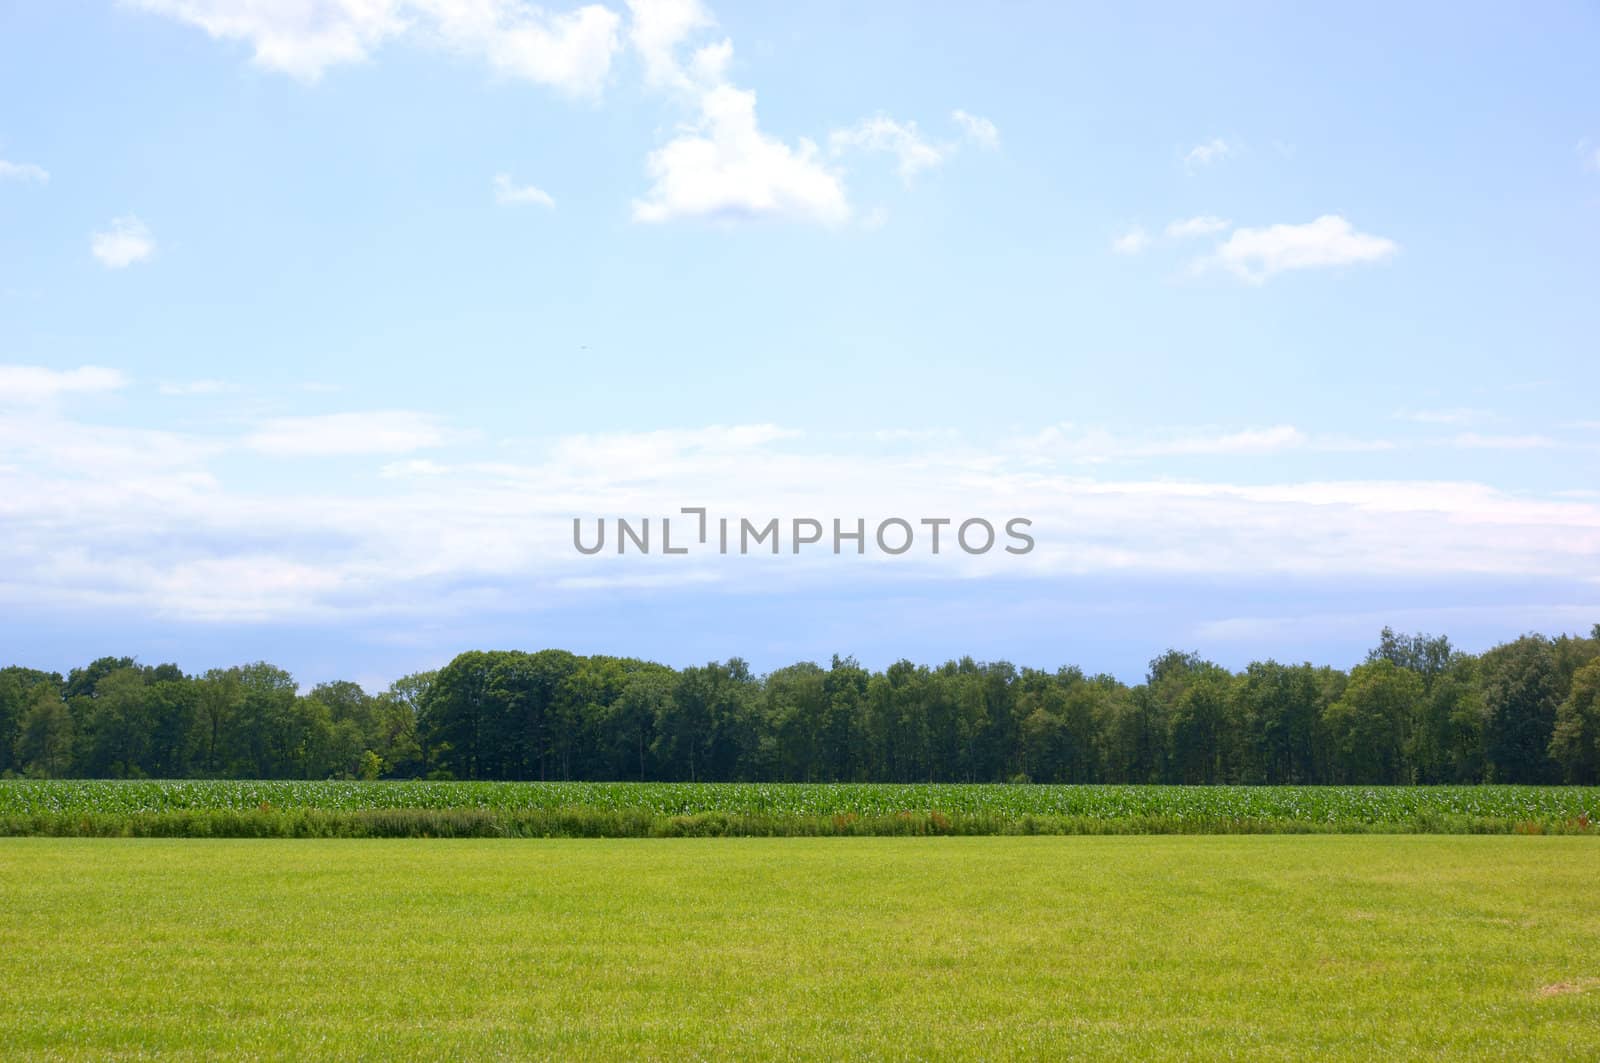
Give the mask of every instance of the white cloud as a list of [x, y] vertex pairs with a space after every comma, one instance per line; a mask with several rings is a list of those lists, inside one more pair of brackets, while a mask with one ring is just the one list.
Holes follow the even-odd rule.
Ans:
[[1111, 245], [1114, 252], [1125, 255], [1137, 255], [1147, 248], [1151, 242], [1149, 235], [1143, 227], [1136, 225], [1114, 238]]
[[1398, 412], [1394, 415], [1397, 419], [1406, 420], [1421, 424], [1448, 425], [1461, 425], [1492, 420], [1496, 419], [1496, 415], [1488, 411], [1469, 408], [1452, 408], [1403, 411]]
[[1314, 612], [1310, 614], [1230, 617], [1197, 624], [1192, 636], [1201, 642], [1234, 641], [1258, 644], [1269, 639], [1293, 639], [1305, 644], [1335, 636], [1365, 638], [1385, 625], [1408, 631], [1435, 630], [1444, 618], [1451, 624], [1465, 623], [1494, 626], [1505, 624], [1509, 615], [1529, 619], [1518, 620], [1510, 630], [1585, 630], [1600, 613], [1600, 604], [1572, 604], [1531, 601], [1524, 603], [1498, 603], [1491, 605], [1443, 606], [1437, 604], [1408, 608], [1396, 608], [1393, 604], [1371, 611]]
[[1191, 434], [1160, 437], [1117, 435], [1102, 429], [1087, 429], [1063, 424], [1050, 427], [1022, 441], [1021, 446], [1025, 451], [1055, 460], [1092, 463], [1165, 456], [1246, 454], [1253, 455], [1300, 447], [1306, 444], [1306, 436], [1293, 426], [1278, 426], [1227, 433], [1200, 435]]
[[[184, 433], [107, 425], [68, 415], [65, 410], [77, 408], [46, 401], [17, 407], [0, 418], [0, 461], [13, 458], [32, 480], [38, 493], [55, 496], [71, 496], [84, 484], [109, 481], [119, 484], [119, 488], [154, 496], [165, 496], [175, 489], [213, 482], [204, 465], [207, 458], [222, 449], [216, 441]], [[11, 499], [14, 507], [27, 507], [29, 498]]]
[[50, 175], [46, 170], [36, 164], [28, 163], [15, 163], [0, 158], [0, 180], [15, 180], [25, 182], [48, 183]]
[[71, 370], [55, 370], [43, 367], [16, 365], [0, 365], [0, 405], [38, 404], [49, 402], [64, 395], [115, 391], [127, 385], [126, 377], [118, 370], [94, 366], [86, 366]]
[[1167, 237], [1173, 239], [1184, 239], [1213, 235], [1227, 229], [1231, 223], [1227, 220], [1210, 215], [1200, 215], [1186, 219], [1176, 220], [1168, 224], [1165, 231]]
[[470, 57], [482, 57], [495, 71], [579, 96], [597, 97], [605, 86], [613, 55], [619, 47], [620, 16], [604, 6], [592, 4], [564, 14], [550, 14], [518, 0], [408, 0], [420, 14], [432, 16], [438, 36], [451, 48]]
[[733, 51], [731, 39], [725, 39], [719, 42], [701, 47], [692, 54], [689, 71], [694, 81], [701, 84], [716, 84], [726, 81], [728, 68], [731, 64]]
[[[458, 615], [524, 607], [529, 599], [589, 580], [623, 588], [662, 578], [760, 590], [771, 580], [812, 585], [871, 578], [877, 563], [841, 565], [826, 551], [774, 567], [698, 554], [676, 560], [578, 557], [570, 546], [573, 515], [676, 516], [681, 506], [705, 505], [718, 515], [838, 518], [964, 514], [1031, 517], [1039, 548], [1026, 558], [971, 558], [958, 554], [884, 561], [899, 577], [1145, 573], [1261, 579], [1285, 574], [1336, 581], [1355, 576], [1562, 578], [1593, 572], [1600, 555], [1600, 506], [1592, 497], [1508, 492], [1471, 482], [1339, 479], [1250, 483], [1082, 473], [1095, 454], [1090, 432], [1059, 427], [1056, 438], [973, 445], [945, 433], [915, 448], [873, 443], [862, 434], [817, 437], [762, 424], [566, 437], [539, 442], [521, 462], [428, 460], [406, 454], [447, 434], [423, 414], [395, 413], [285, 419], [252, 434], [268, 455], [375, 454], [374, 432], [396, 460], [363, 474], [356, 468], [329, 482], [298, 474], [276, 487], [247, 488], [210, 468], [213, 457], [251, 441], [117, 428], [66, 417], [43, 406], [0, 421], [0, 606], [26, 601], [32, 608], [90, 604], [193, 619], [267, 620]], [[1342, 444], [1288, 425], [1242, 431], [1176, 430], [1108, 437], [1111, 450], [1150, 456], [1287, 453]]]
[[563, 14], [552, 14], [518, 0], [285, 0], [131, 0], [138, 7], [197, 26], [215, 39], [243, 41], [254, 49], [253, 60], [258, 66], [308, 81], [318, 80], [330, 67], [362, 61], [387, 40], [411, 36], [483, 61], [497, 72], [547, 85], [575, 95], [594, 96], [603, 88], [618, 41], [619, 15], [600, 4], [589, 5]]
[[1214, 138], [1206, 142], [1195, 146], [1183, 156], [1183, 164], [1186, 170], [1191, 173], [1202, 167], [1208, 166], [1229, 156], [1232, 150], [1227, 142], [1219, 138]]
[[1054, 462], [1097, 464], [1168, 457], [1256, 456], [1293, 451], [1328, 453], [1352, 453], [1389, 450], [1394, 446], [1388, 440], [1355, 438], [1307, 433], [1290, 424], [1232, 431], [1128, 433], [1118, 434], [1103, 429], [1078, 427], [1066, 422], [1017, 441], [1017, 451]]
[[1258, 430], [1248, 430], [1212, 436], [1184, 437], [1155, 445], [1145, 452], [1152, 454], [1192, 455], [1255, 455], [1302, 447], [1307, 444], [1307, 436], [1294, 426], [1280, 425]]
[[1356, 231], [1345, 218], [1335, 215], [1323, 215], [1311, 222], [1302, 224], [1278, 224], [1262, 228], [1238, 228], [1218, 247], [1212, 256], [1197, 263], [1197, 267], [1220, 266], [1253, 283], [1260, 283], [1280, 272], [1300, 269], [1333, 267], [1381, 261], [1393, 256], [1400, 248], [1393, 240]]
[[1508, 434], [1483, 434], [1470, 432], [1456, 435], [1450, 441], [1450, 445], [1463, 449], [1498, 449], [1513, 450], [1544, 449], [1558, 446], [1557, 441], [1547, 436], [1535, 434], [1512, 435]]
[[952, 120], [957, 124], [968, 139], [984, 148], [993, 150], [999, 147], [999, 133], [994, 123], [986, 118], [974, 115], [957, 108], [951, 114]]
[[94, 233], [91, 238], [91, 249], [95, 258], [108, 268], [120, 269], [149, 258], [155, 251], [156, 243], [148, 227], [136, 216], [129, 215], [114, 219], [107, 230]]
[[647, 157], [646, 170], [653, 183], [645, 196], [633, 202], [633, 219], [651, 224], [689, 218], [724, 220], [779, 219], [839, 224], [851, 214], [841, 176], [827, 167], [813, 141], [801, 138], [792, 146], [762, 130], [756, 116], [756, 93], [735, 87], [725, 79], [732, 55], [732, 42], [726, 39], [694, 50], [687, 68], [679, 60], [679, 51], [694, 33], [716, 26], [714, 16], [697, 0], [628, 0], [632, 18], [628, 38], [644, 64], [647, 84], [675, 91], [694, 106], [695, 121]]
[[433, 416], [404, 410], [361, 412], [276, 418], [263, 423], [243, 439], [244, 446], [263, 454], [288, 457], [380, 455], [406, 453], [442, 445], [449, 440], [447, 433]]
[[837, 130], [830, 135], [831, 150], [836, 156], [850, 149], [891, 153], [897, 158], [897, 171], [902, 180], [909, 182], [919, 171], [936, 167], [945, 161], [952, 149], [931, 144], [923, 138], [915, 122], [900, 123], [887, 116], [879, 115], [862, 121], [847, 129]]
[[[829, 166], [812, 139], [778, 137], [760, 127], [755, 93], [728, 80], [734, 51], [731, 40], [693, 41], [718, 24], [701, 0], [627, 0], [628, 22], [604, 4], [590, 4], [565, 13], [551, 13], [522, 0], [130, 0], [136, 6], [198, 27], [215, 39], [247, 43], [258, 66], [313, 82], [334, 66], [365, 61], [387, 42], [425, 42], [482, 62], [497, 72], [551, 86], [574, 95], [597, 97], [604, 87], [624, 38], [639, 59], [645, 86], [671, 94], [676, 106], [690, 108], [691, 118], [645, 158], [650, 188], [633, 202], [632, 215], [638, 221], [656, 223], [679, 219], [781, 219], [838, 224], [852, 216], [842, 174]], [[892, 152], [905, 179], [947, 158], [960, 142], [930, 143], [913, 124], [870, 119], [842, 135], [839, 144]], [[990, 120], [958, 109], [951, 116], [966, 140], [993, 149], [999, 133]], [[499, 202], [549, 204], [549, 197], [533, 187], [517, 189], [506, 178]]]
[[203, 379], [184, 382], [164, 382], [159, 385], [160, 394], [170, 396], [188, 396], [211, 395], [235, 392], [239, 390], [237, 385], [215, 379]]
[[[677, 58], [677, 48], [696, 31], [716, 26], [715, 17], [697, 0], [627, 0], [630, 13], [629, 40], [644, 64], [646, 83], [654, 87], [687, 89], [693, 87], [694, 81], [681, 67]], [[731, 56], [731, 43], [724, 41], [721, 47]]]
[[299, 0], [287, 3], [255, 0], [131, 0], [135, 6], [197, 26], [214, 39], [245, 41], [254, 49], [253, 61], [259, 66], [306, 80], [317, 80], [330, 66], [361, 61], [381, 42], [404, 31], [406, 24], [398, 0]]
[[[856, 125], [834, 131], [829, 139], [832, 155], [838, 156], [852, 150], [892, 154], [896, 158], [898, 175], [908, 183], [918, 172], [942, 165], [959, 150], [960, 141], [931, 142], [922, 133], [915, 121], [900, 122], [881, 114], [860, 121]], [[998, 131], [991, 121], [958, 109], [950, 115], [966, 139], [988, 149], [998, 148]]]
[[700, 464], [719, 464], [758, 452], [767, 453], [771, 444], [800, 437], [800, 433], [770, 423], [728, 426], [716, 425], [698, 429], [574, 435], [557, 441], [550, 453], [551, 463], [568, 475], [584, 476], [588, 471], [632, 468], [641, 478], [659, 477]]
[[445, 466], [428, 459], [410, 459], [388, 463], [380, 468], [379, 475], [386, 479], [397, 479], [409, 477], [420, 477], [441, 476], [449, 471]]
[[496, 202], [501, 205], [538, 205], [553, 209], [555, 205], [553, 198], [541, 189], [533, 185], [515, 186], [508, 174], [501, 173], [494, 176], [493, 181]]
[[700, 122], [650, 154], [645, 169], [654, 182], [645, 197], [634, 202], [633, 217], [640, 222], [663, 222], [683, 218], [736, 219], [791, 219], [835, 224], [848, 220], [850, 209], [840, 177], [825, 166], [814, 143], [802, 138], [794, 148], [763, 132], [756, 121], [756, 93], [722, 84], [708, 90], [699, 98]]

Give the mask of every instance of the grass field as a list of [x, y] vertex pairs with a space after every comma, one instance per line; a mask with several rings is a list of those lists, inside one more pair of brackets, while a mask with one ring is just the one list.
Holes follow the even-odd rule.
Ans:
[[1592, 834], [1600, 817], [1600, 788], [1491, 786], [1366, 787], [891, 784], [782, 784], [10, 780], [0, 782], [0, 835], [271, 837], [429, 836], [468, 837], [608, 837], [829, 835], [1355, 832]]
[[1571, 1059], [1600, 1057], [1600, 846], [1583, 837], [1231, 837], [458, 841], [333, 841], [11, 839], [0, 841], [0, 1036], [11, 1057], [414, 1057], [879, 1058], [1097, 1056], [1140, 1058], [1436, 1058]]

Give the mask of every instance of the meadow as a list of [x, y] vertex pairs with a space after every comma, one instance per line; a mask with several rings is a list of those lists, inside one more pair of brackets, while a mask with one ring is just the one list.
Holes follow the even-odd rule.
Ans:
[[0, 835], [295, 837], [387, 836], [586, 837], [1179, 833], [1463, 833], [1588, 834], [1600, 818], [1600, 788], [1515, 786], [1339, 787], [894, 784], [384, 782], [0, 780]]
[[0, 1039], [10, 1058], [744, 1058], [1216, 1058], [1571, 1059], [1600, 1057], [1600, 910], [1593, 903], [1600, 848], [1584, 837], [1222, 837], [459, 841], [342, 841], [2, 839], [0, 851]]

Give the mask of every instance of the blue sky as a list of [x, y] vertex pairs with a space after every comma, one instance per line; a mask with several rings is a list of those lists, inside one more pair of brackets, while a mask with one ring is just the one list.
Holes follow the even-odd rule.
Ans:
[[[621, 4], [539, 9], [513, 0], [137, 0], [0, 6], [0, 658], [57, 669], [112, 651], [199, 668], [266, 656], [311, 681], [345, 675], [375, 684], [474, 647], [556, 645], [690, 662], [742, 653], [760, 668], [851, 651], [872, 665], [970, 652], [1041, 666], [1075, 663], [1132, 678], [1166, 645], [1197, 649], [1232, 665], [1265, 655], [1349, 664], [1385, 624], [1448, 633], [1475, 650], [1528, 629], [1585, 631], [1600, 618], [1600, 441], [1595, 296], [1600, 284], [1600, 99], [1592, 69], [1600, 16], [1591, 5], [1347, 5], [1318, 13], [1255, 5]], [[1030, 516], [1039, 545], [1028, 557], [582, 558], [570, 548], [572, 516], [659, 516], [696, 503], [750, 517]]]

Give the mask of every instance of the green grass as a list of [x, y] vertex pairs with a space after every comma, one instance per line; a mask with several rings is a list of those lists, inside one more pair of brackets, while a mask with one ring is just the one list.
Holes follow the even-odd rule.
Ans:
[[0, 841], [0, 1040], [11, 1058], [185, 1057], [358, 1058], [1016, 1058], [1065, 1057], [1298, 1059], [1307, 1057], [1569, 1059], [1600, 1057], [1600, 846], [1585, 838], [1319, 836], [601, 841], [309, 842], [13, 839]]
[[197, 781], [0, 781], [0, 835], [267, 836], [470, 836], [648, 837], [698, 835], [1224, 833], [1302, 832], [1589, 833], [1600, 819], [1600, 788], [1481, 786], [1400, 787], [1090, 786], [985, 785], [381, 782]]

